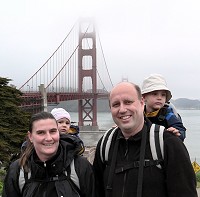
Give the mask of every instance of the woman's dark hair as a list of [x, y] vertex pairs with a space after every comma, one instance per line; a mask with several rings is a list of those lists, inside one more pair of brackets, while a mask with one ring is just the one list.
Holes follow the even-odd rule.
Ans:
[[30, 120], [29, 127], [29, 131], [32, 132], [33, 124], [35, 121], [47, 119], [56, 119], [54, 117], [51, 113], [47, 112], [41, 112], [33, 115], [32, 116]]
[[[20, 159], [19, 158], [19, 163], [21, 167], [24, 167], [24, 169], [27, 173], [28, 171], [28, 159], [33, 151], [34, 147], [32, 143], [30, 141], [27, 135], [26, 139], [27, 139], [26, 147], [22, 153]], [[49, 119], [54, 119], [56, 123], [57, 123], [54, 117], [51, 113], [47, 112], [42, 112], [32, 115], [31, 120], [30, 118], [29, 128], [29, 132], [32, 133], [33, 125], [35, 121]]]

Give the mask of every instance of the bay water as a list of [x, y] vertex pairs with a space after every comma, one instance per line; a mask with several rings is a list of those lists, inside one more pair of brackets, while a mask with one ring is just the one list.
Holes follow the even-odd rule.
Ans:
[[[190, 157], [192, 162], [195, 161], [200, 165], [200, 110], [177, 110], [180, 115], [181, 115], [183, 123], [187, 130], [186, 133], [186, 137], [184, 143], [186, 146], [190, 155]], [[107, 112], [98, 112], [97, 116], [97, 120], [98, 124], [100, 130], [106, 130], [110, 128], [114, 125], [114, 123], [112, 119], [111, 113]], [[70, 112], [72, 119], [72, 121], [78, 122], [78, 114], [73, 112]]]

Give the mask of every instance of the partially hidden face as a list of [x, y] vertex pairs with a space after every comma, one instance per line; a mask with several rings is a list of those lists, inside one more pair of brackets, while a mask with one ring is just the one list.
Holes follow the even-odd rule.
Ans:
[[158, 90], [151, 92], [144, 95], [145, 103], [148, 110], [148, 112], [153, 112], [151, 111], [157, 110], [163, 107], [166, 101], [166, 98], [167, 94], [165, 90]]
[[70, 124], [71, 124], [69, 119], [65, 118], [60, 118], [62, 119], [57, 120], [58, 125], [58, 129], [60, 133], [68, 133], [68, 132], [70, 128]]
[[58, 149], [59, 143], [59, 139], [60, 137], [59, 132], [57, 126], [56, 120], [54, 119], [42, 119], [34, 122], [33, 123], [32, 132], [29, 131], [28, 134], [30, 140], [33, 144], [36, 152], [38, 156], [41, 161], [46, 161], [53, 157], [56, 153]]

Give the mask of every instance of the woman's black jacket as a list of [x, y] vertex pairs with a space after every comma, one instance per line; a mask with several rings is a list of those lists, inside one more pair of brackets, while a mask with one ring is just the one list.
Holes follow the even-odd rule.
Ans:
[[35, 150], [32, 154], [29, 160], [29, 164], [31, 172], [31, 177], [24, 185], [22, 192], [21, 193], [19, 185], [23, 185], [23, 181], [26, 180], [21, 177], [19, 181], [20, 168], [18, 160], [17, 160], [11, 164], [7, 173], [4, 184], [3, 193], [3, 197], [62, 197], [75, 197], [80, 196], [72, 187], [65, 174], [66, 171], [70, 172], [67, 169], [73, 170], [69, 167], [74, 158], [75, 170], [78, 176], [78, 180], [80, 185], [80, 189], [82, 194], [81, 196], [88, 197], [95, 197], [94, 184], [94, 179], [93, 170], [91, 165], [87, 159], [82, 156], [76, 155], [76, 151], [74, 146], [68, 142], [60, 140], [59, 148], [55, 157], [49, 161], [45, 162], [41, 162], [36, 155]]

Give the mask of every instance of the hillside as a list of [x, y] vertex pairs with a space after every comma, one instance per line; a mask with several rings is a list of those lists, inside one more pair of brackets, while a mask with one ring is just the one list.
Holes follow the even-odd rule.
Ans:
[[195, 109], [200, 110], [200, 101], [198, 100], [193, 100], [185, 98], [178, 98], [180, 99], [172, 100], [170, 101], [175, 105], [177, 109]]
[[[198, 100], [193, 100], [185, 98], [181, 98], [174, 100], [170, 100], [170, 102], [174, 104], [177, 109], [195, 109], [200, 110], [200, 101]], [[66, 102], [61, 102], [59, 105], [55, 106], [48, 106], [49, 110], [53, 109], [55, 107], [61, 107], [66, 109], [70, 112], [77, 112], [78, 110], [78, 101], [64, 101]], [[109, 103], [107, 99], [99, 99], [97, 103], [97, 108], [98, 112], [108, 112], [110, 111], [109, 107]]]

